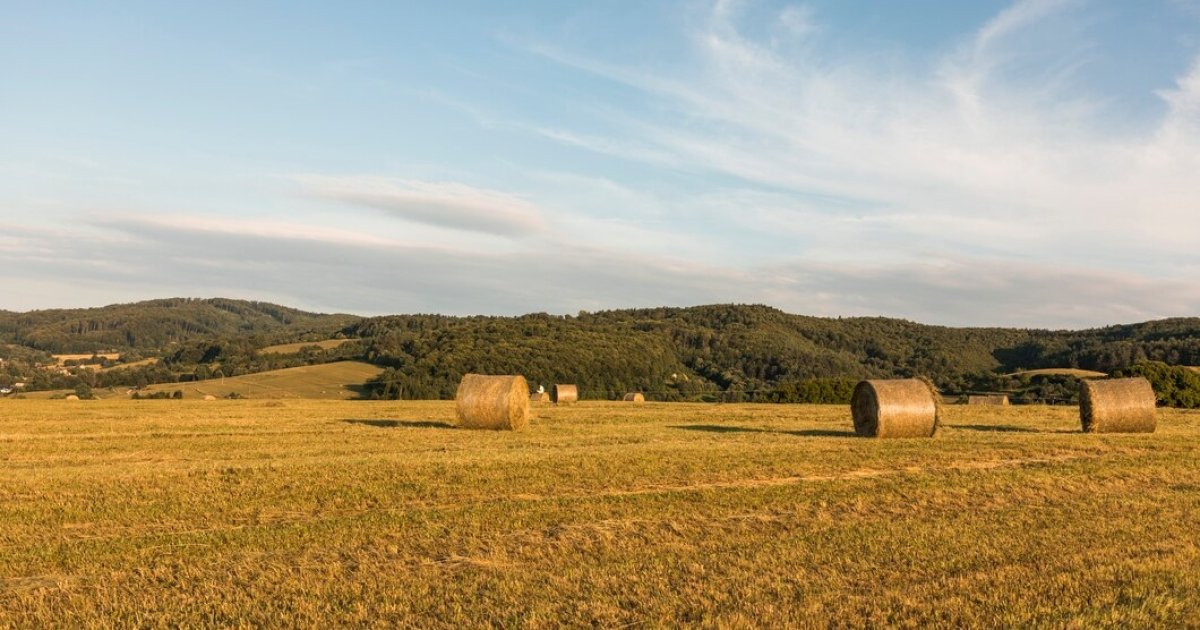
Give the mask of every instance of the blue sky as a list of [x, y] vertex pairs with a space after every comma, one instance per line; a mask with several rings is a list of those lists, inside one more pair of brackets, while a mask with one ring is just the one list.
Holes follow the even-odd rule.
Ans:
[[1200, 313], [1200, 38], [1200, 1], [1032, 0], [1001, 2], [828, 0], [792, 3], [774, 1], [327, 3], [41, 3], [0, 1], [0, 307], [11, 310], [103, 304], [166, 296], [223, 296], [268, 300], [318, 310], [372, 314], [414, 312], [509, 314], [724, 302], [766, 303], [797, 313], [834, 316], [885, 315], [943, 324], [1079, 327]]

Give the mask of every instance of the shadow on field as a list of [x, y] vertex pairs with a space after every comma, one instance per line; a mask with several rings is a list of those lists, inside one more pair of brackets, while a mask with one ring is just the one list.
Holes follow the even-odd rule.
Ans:
[[857, 435], [852, 431], [825, 430], [821, 429], [799, 430], [779, 430], [745, 427], [714, 425], [673, 425], [668, 428], [716, 433], [768, 433], [789, 435], [805, 437], [854, 437]]
[[1009, 425], [962, 424], [946, 424], [946, 428], [960, 429], [972, 431], [989, 432], [1009, 432], [1032, 433], [1074, 433], [1077, 431], [1067, 430], [1045, 430]]
[[436, 421], [398, 420], [376, 419], [345, 419], [343, 423], [365, 425], [380, 428], [427, 428], [454, 429], [456, 426], [449, 423]]

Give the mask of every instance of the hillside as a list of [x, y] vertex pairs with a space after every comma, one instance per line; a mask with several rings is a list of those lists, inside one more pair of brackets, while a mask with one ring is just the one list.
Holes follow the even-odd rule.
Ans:
[[356, 321], [356, 316], [316, 314], [268, 303], [218, 298], [209, 299], [174, 298], [126, 304], [119, 304], [95, 308], [42, 310], [19, 313], [0, 311], [0, 343], [9, 343], [57, 354], [131, 350], [158, 351], [170, 344], [191, 340], [259, 335], [274, 341], [294, 341], [303, 335], [325, 336]]
[[[578, 383], [585, 398], [612, 399], [637, 389], [663, 400], [761, 400], [818, 402], [842, 399], [847, 379], [930, 376], [947, 392], [996, 391], [1028, 394], [1024, 400], [1068, 402], [1075, 394], [1077, 376], [1090, 372], [1113, 373], [1150, 360], [1173, 365], [1200, 365], [1200, 318], [1173, 319], [1079, 331], [942, 327], [886, 318], [822, 318], [791, 314], [762, 305], [732, 305], [618, 310], [565, 316], [537, 313], [517, 317], [404, 315], [369, 318], [315, 314], [258, 302], [175, 299], [82, 310], [0, 314], [0, 370], [0, 386], [32, 378], [30, 389], [70, 389], [81, 380], [96, 389], [250, 374], [337, 361], [358, 360], [388, 369], [371, 393], [382, 398], [451, 398], [463, 373], [523, 373], [533, 385]], [[101, 350], [119, 350], [122, 362], [136, 364], [119, 370], [71, 370], [55, 373], [30, 367], [51, 359], [46, 352], [84, 354]]]
[[[269, 371], [234, 377], [209, 379], [182, 383], [169, 383], [146, 386], [137, 391], [140, 396], [148, 396], [161, 392], [167, 394], [179, 391], [184, 399], [202, 399], [206, 396], [225, 399], [232, 394], [239, 398], [266, 399], [346, 400], [362, 397], [363, 384], [380, 373], [380, 368], [363, 362], [343, 361], [331, 363]], [[95, 397], [101, 399], [128, 398], [131, 394], [124, 388], [94, 390]], [[32, 393], [27, 396], [34, 399], [64, 396], [72, 392], [68, 390]]]

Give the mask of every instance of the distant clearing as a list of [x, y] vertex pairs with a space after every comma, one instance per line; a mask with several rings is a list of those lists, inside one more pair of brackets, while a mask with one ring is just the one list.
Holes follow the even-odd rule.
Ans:
[[1072, 376], [1079, 378], [1099, 378], [1106, 377], [1107, 373], [1082, 369], [1066, 368], [1047, 368], [1015, 372], [1004, 376], [1030, 376], [1049, 375]]
[[89, 360], [95, 357], [106, 359], [113, 361], [119, 360], [121, 354], [117, 353], [80, 353], [78, 354], [56, 354], [50, 355], [56, 360], [59, 365], [63, 365], [68, 361], [80, 361]]
[[[207, 395], [224, 398], [233, 393], [251, 399], [288, 399], [343, 400], [357, 398], [360, 394], [362, 385], [382, 371], [379, 367], [363, 362], [346, 361], [319, 365], [291, 368], [235, 377], [221, 378], [190, 382], [157, 384], [140, 389], [142, 396], [159, 392], [182, 391], [185, 398], [192, 399], [202, 398]], [[93, 393], [99, 398], [129, 398], [125, 388], [119, 387], [111, 391], [96, 388]], [[53, 395], [70, 393], [66, 391], [53, 392], [34, 392], [27, 394], [27, 398], [47, 398]]]
[[121, 369], [141, 367], [151, 365], [158, 363], [159, 359], [155, 358], [148, 358], [142, 360], [115, 365], [105, 368], [101, 368], [100, 372], [108, 372]]
[[525, 432], [474, 431], [454, 428], [455, 404], [449, 401], [3, 401], [0, 408], [0, 628], [160, 627], [643, 628], [1187, 628], [1200, 621], [1200, 413], [1163, 408], [1155, 435], [1081, 434], [1075, 407], [946, 407], [942, 432], [935, 439], [875, 440], [853, 437], [848, 406], [595, 403], [538, 408]]
[[335, 349], [353, 340], [354, 339], [333, 339], [313, 342], [300, 342], [275, 345], [266, 347], [259, 350], [259, 354], [293, 354], [297, 353], [306, 347], [317, 346], [324, 350]]

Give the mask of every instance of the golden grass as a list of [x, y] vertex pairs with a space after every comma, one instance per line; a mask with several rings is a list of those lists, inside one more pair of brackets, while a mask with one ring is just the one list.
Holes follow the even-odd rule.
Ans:
[[937, 440], [872, 440], [855, 438], [846, 406], [586, 403], [537, 409], [531, 427], [519, 433], [455, 430], [453, 402], [230, 401], [169, 403], [110, 400], [71, 405], [29, 400], [2, 400], [0, 412], [0, 627], [185, 626], [623, 627], [827, 627], [1180, 627], [1200, 619], [1200, 412], [1161, 411], [1157, 434], [1080, 434], [1075, 407], [947, 407]]
[[306, 347], [317, 346], [325, 350], [334, 349], [354, 340], [352, 339], [332, 339], [312, 342], [300, 342], [276, 345], [265, 347], [259, 350], [259, 354], [294, 354]]
[[120, 359], [119, 353], [82, 353], [80, 354], [52, 354], [51, 357], [55, 359], [58, 365], [63, 365], [68, 361], [74, 360], [75, 361], [88, 360], [95, 356], [113, 361]]

